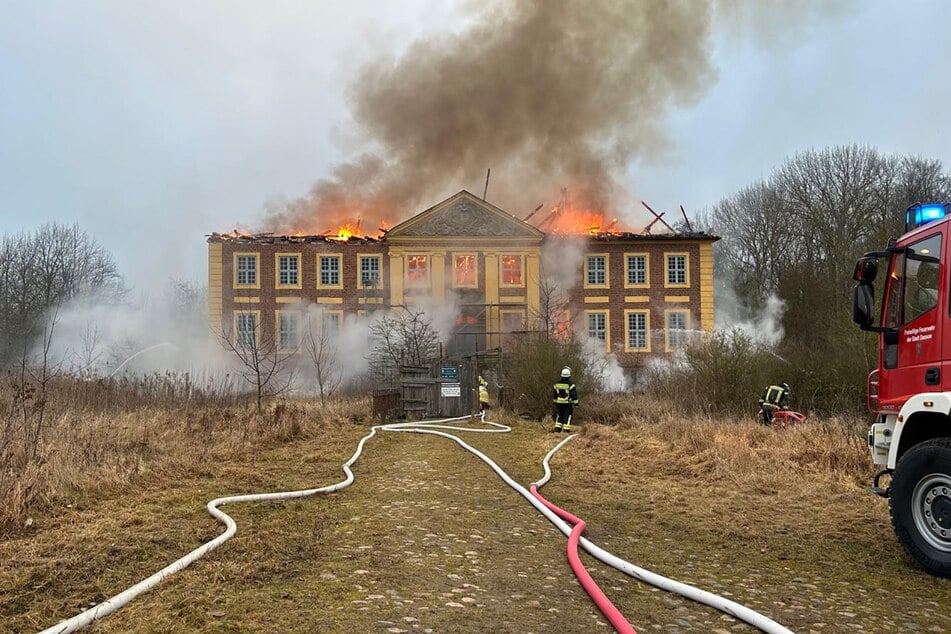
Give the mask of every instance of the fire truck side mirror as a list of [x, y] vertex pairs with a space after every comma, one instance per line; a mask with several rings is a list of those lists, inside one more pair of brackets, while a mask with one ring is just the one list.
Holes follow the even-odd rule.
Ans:
[[859, 325], [862, 329], [871, 329], [874, 322], [874, 299], [873, 288], [870, 284], [860, 283], [854, 287], [853, 306], [853, 321]]
[[877, 259], [872, 257], [862, 257], [857, 262], [853, 274], [853, 279], [863, 285], [871, 285], [875, 280], [877, 276]]

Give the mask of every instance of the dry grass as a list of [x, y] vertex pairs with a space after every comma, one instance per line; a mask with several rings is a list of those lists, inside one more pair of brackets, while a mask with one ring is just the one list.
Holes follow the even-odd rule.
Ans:
[[[0, 412], [6, 412], [5, 442], [0, 444], [0, 498], [6, 502], [0, 507], [0, 531], [22, 525], [34, 515], [68, 501], [73, 495], [97, 495], [130, 487], [145, 476], [198, 472], [209, 462], [239, 458], [283, 442], [314, 435], [326, 421], [369, 417], [369, 402], [337, 403], [322, 407], [308, 401], [280, 402], [260, 411], [228, 394], [199, 390], [187, 376], [159, 375], [134, 381], [124, 379], [119, 382], [61, 379], [51, 384], [43, 400], [36, 398], [24, 407], [10, 394], [0, 393]], [[43, 407], [41, 433], [30, 433], [39, 426], [37, 408]]]
[[[845, 419], [814, 420], [805, 427], [778, 432], [744, 421], [682, 417], [660, 401], [620, 399], [614, 420], [606, 414], [613, 405], [586, 401], [580, 415], [600, 407], [602, 424], [588, 422], [554, 459], [546, 496], [588, 521], [587, 537], [626, 560], [737, 600], [801, 632], [878, 632], [951, 627], [951, 618], [939, 607], [951, 604], [951, 585], [918, 572], [904, 559], [888, 525], [886, 505], [861, 490], [873, 473], [864, 444], [864, 422]], [[479, 461], [445, 439], [385, 432], [367, 444], [352, 487], [336, 494], [290, 502], [228, 506], [240, 533], [223, 547], [96, 626], [99, 632], [311, 631], [564, 632], [609, 631], [564, 562], [564, 537]], [[326, 409], [302, 400], [274, 408], [260, 416], [243, 407], [141, 408], [133, 412], [60, 420], [42, 495], [28, 509], [34, 525], [11, 524], [0, 547], [0, 620], [10, 632], [35, 631], [126, 588], [222, 531], [203, 509], [208, 499], [226, 494], [323, 486], [341, 480], [341, 466], [369, 430], [366, 402], [338, 403]], [[595, 562], [587, 561], [597, 581], [639, 631], [753, 631], [716, 611], [653, 590]], [[541, 424], [500, 415], [496, 419], [513, 425], [512, 433], [465, 437], [524, 485], [542, 476], [541, 458], [562, 437], [546, 433]]]

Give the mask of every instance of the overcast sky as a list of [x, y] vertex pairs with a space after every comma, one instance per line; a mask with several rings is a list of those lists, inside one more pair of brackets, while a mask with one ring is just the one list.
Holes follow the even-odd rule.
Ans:
[[[266, 209], [277, 201], [299, 199], [365, 147], [366, 139], [354, 131], [354, 103], [360, 103], [360, 69], [382, 61], [398, 66], [410, 45], [454, 35], [464, 39], [476, 19], [470, 5], [433, 0], [229, 2], [0, 1], [0, 235], [33, 229], [47, 221], [79, 224], [112, 253], [132, 286], [161, 285], [170, 276], [204, 280], [207, 233], [240, 227], [261, 230]], [[656, 209], [697, 211], [764, 177], [798, 151], [852, 143], [868, 144], [884, 152], [938, 158], [951, 167], [951, 118], [948, 114], [951, 56], [946, 29], [951, 22], [950, 2], [736, 2], [710, 19], [710, 30], [672, 29], [669, 41], [655, 36], [649, 51], [659, 59], [677, 59], [695, 36], [711, 67], [659, 106], [653, 151], [615, 151], [625, 164], [621, 183], [632, 201], [645, 200]], [[446, 196], [462, 188], [482, 192], [486, 165], [440, 187]], [[620, 119], [597, 131], [635, 129], [637, 122]], [[551, 86], [551, 99], [569, 99], [572, 86]], [[517, 166], [498, 167], [500, 184]], [[557, 203], [558, 190], [539, 202]], [[440, 200], [433, 198], [415, 209], [420, 211]], [[632, 29], [631, 42], [644, 35]], [[699, 0], [690, 5], [705, 13]]]

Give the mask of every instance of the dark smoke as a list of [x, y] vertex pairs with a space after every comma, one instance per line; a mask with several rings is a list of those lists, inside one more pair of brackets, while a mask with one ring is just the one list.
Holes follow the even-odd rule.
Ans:
[[316, 183], [308, 196], [268, 212], [268, 230], [318, 232], [361, 217], [363, 230], [371, 233], [381, 219], [394, 224], [464, 188], [481, 196], [487, 167], [492, 169], [487, 200], [517, 215], [531, 211], [541, 201], [553, 207], [561, 187], [568, 187], [577, 208], [612, 213], [622, 203], [624, 170], [633, 162], [649, 160], [665, 150], [664, 119], [671, 108], [698, 102], [717, 76], [709, 57], [713, 8], [702, 1], [515, 0], [473, 3], [474, 19], [465, 31], [416, 42], [397, 59], [383, 59], [362, 69], [349, 88], [353, 117], [367, 141], [365, 153], [337, 166], [329, 177]]

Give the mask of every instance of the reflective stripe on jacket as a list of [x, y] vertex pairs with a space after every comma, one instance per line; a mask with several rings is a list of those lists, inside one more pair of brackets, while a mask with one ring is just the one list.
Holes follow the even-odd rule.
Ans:
[[553, 390], [553, 402], [556, 404], [578, 404], [578, 399], [575, 386], [573, 383], [563, 382], [554, 383]]
[[765, 403], [777, 406], [784, 406], [788, 400], [788, 392], [780, 386], [772, 385], [765, 390], [761, 400]]

